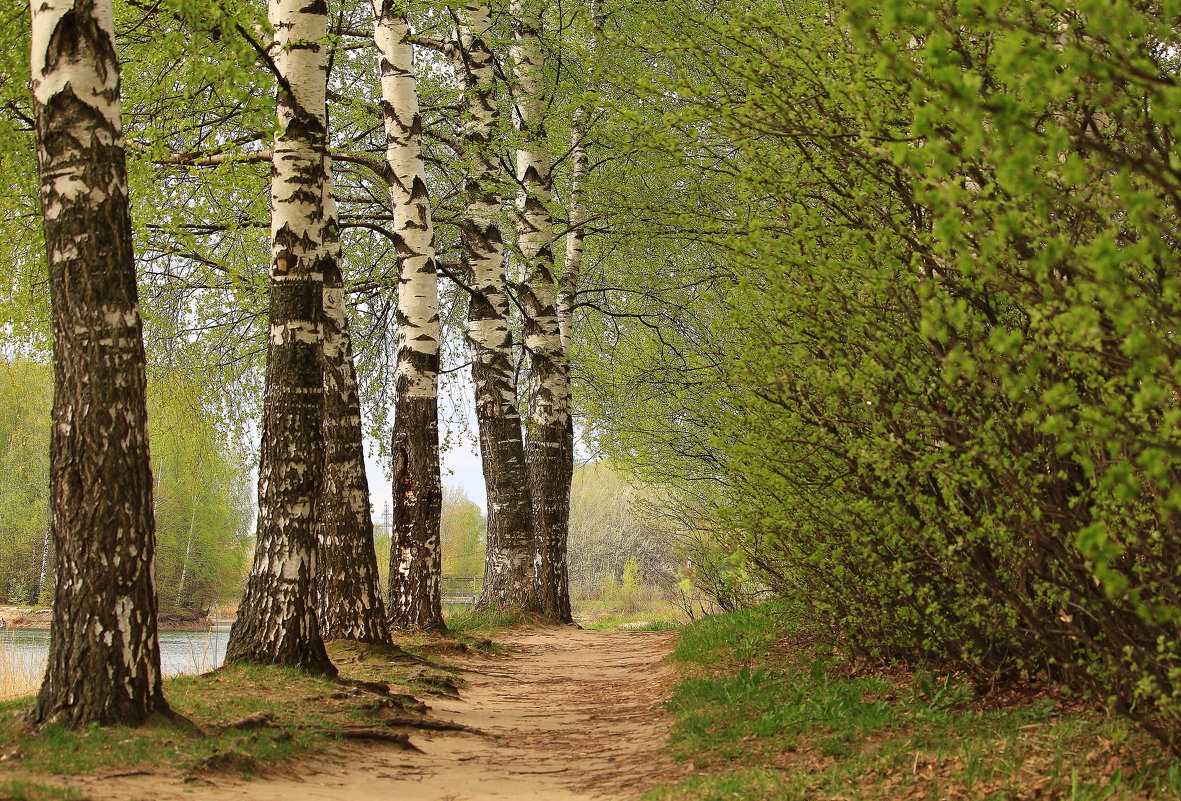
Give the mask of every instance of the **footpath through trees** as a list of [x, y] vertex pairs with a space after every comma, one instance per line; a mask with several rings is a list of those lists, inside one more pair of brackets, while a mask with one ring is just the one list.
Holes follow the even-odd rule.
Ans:
[[504, 656], [472, 656], [461, 661], [465, 685], [458, 697], [427, 697], [432, 718], [469, 727], [469, 732], [414, 731], [410, 739], [417, 752], [389, 743], [352, 747], [294, 765], [286, 762], [248, 781], [233, 772], [203, 775], [198, 788], [167, 769], [135, 775], [85, 777], [77, 786], [88, 797], [118, 800], [152, 798], [161, 801], [206, 797], [232, 801], [336, 799], [422, 801], [508, 799], [546, 799], [550, 801], [633, 798], [654, 785], [674, 779], [682, 773], [661, 750], [667, 740], [669, 720], [664, 708], [673, 670], [663, 659], [676, 642], [672, 632], [599, 632], [562, 628], [515, 633], [502, 640], [509, 652]]

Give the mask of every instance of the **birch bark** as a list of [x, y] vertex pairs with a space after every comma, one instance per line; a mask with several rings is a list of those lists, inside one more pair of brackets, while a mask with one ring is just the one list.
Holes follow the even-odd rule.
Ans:
[[438, 312], [438, 291], [431, 209], [421, 152], [421, 127], [414, 62], [414, 54], [404, 13], [393, 0], [373, 0], [376, 45], [381, 59], [382, 108], [386, 132], [390, 190], [400, 261], [397, 314], [398, 348], [396, 375], [397, 393], [393, 439], [394, 467], [394, 521], [389, 582], [390, 622], [393, 627], [444, 631], [440, 586], [441, 564], [440, 521], [442, 495], [439, 460], [438, 387], [440, 322]]
[[44, 603], [48, 594], [47, 581], [50, 577], [50, 561], [52, 557], [53, 543], [51, 537], [51, 526], [46, 525], [45, 532], [42, 543], [39, 576], [36, 593], [31, 602], [32, 606]]
[[317, 564], [318, 608], [322, 634], [325, 639], [348, 639], [364, 642], [391, 643], [375, 550], [368, 481], [365, 468], [361, 409], [351, 344], [340, 255], [337, 206], [331, 180], [326, 185], [323, 237], [325, 249], [323, 299], [323, 409], [324, 473], [317, 511]]
[[488, 5], [472, 2], [458, 10], [456, 34], [450, 50], [457, 81], [463, 88], [463, 127], [462, 157], [465, 180], [465, 209], [461, 219], [462, 268], [470, 289], [466, 335], [472, 357], [475, 406], [488, 505], [485, 573], [481, 606], [523, 609], [535, 613], [542, 613], [536, 580], [535, 541], [517, 391], [502, 234], [499, 219], [503, 199], [491, 147], [498, 119], [494, 57], [487, 43], [492, 24]]
[[191, 497], [190, 524], [186, 539], [185, 551], [175, 599], [175, 607], [181, 608], [183, 600], [188, 568], [191, 557], [193, 539], [195, 528], [195, 522], [197, 507], [197, 500], [195, 495]]
[[274, 31], [274, 62], [281, 77], [277, 103], [278, 130], [273, 151], [271, 193], [272, 259], [270, 274], [270, 332], [267, 355], [258, 499], [259, 513], [255, 559], [227, 648], [226, 662], [278, 663], [330, 675], [337, 673], [323, 646], [316, 607], [316, 508], [322, 477], [322, 286], [327, 255], [324, 242], [325, 198], [332, 167], [327, 147], [326, 62], [327, 7], [324, 0], [271, 0], [268, 12]]
[[51, 501], [50, 529], [56, 550], [57, 577], [46, 675], [29, 718], [33, 724], [139, 723], [170, 710], [162, 695], [153, 566], [155, 543], [151, 477], [146, 429], [145, 358], [136, 282], [120, 105], [120, 69], [114, 45], [110, 0], [34, 0], [31, 5], [31, 86], [35, 108], [40, 190], [51, 294], [54, 361], [50, 483]]
[[568, 361], [562, 346], [557, 309], [557, 291], [553, 250], [553, 222], [549, 207], [552, 191], [551, 167], [546, 146], [544, 111], [547, 94], [540, 34], [542, 18], [532, 0], [511, 0], [515, 28], [510, 53], [515, 77], [512, 83], [514, 122], [520, 141], [516, 154], [516, 173], [520, 187], [515, 218], [519, 248], [524, 265], [524, 281], [519, 295], [525, 323], [525, 347], [529, 361], [530, 412], [525, 431], [525, 446], [538, 556], [538, 579], [544, 614], [560, 622], [572, 622], [567, 565], [567, 547], [570, 489], [572, 478], [572, 431]]
[[[584, 100], [575, 108], [571, 126], [571, 174], [569, 212], [570, 229], [566, 237], [566, 249], [557, 298], [557, 310], [562, 347], [569, 363], [573, 331], [573, 317], [585, 246], [587, 212], [585, 202], [585, 184], [590, 172], [589, 145], [591, 110], [589, 102]], [[599, 88], [599, 52], [603, 26], [603, 15], [600, 0], [588, 0], [587, 8], [590, 19], [590, 39], [587, 54], [586, 90], [592, 94]], [[573, 456], [572, 442], [569, 455]]]

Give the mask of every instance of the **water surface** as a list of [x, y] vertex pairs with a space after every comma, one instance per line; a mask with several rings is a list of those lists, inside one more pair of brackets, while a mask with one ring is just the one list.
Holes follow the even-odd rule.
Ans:
[[[224, 659], [226, 643], [229, 635], [228, 627], [214, 632], [208, 631], [191, 632], [177, 631], [163, 631], [159, 633], [162, 672], [166, 676], [203, 673], [219, 667]], [[48, 652], [49, 630], [11, 629], [0, 629], [0, 664], [6, 665], [10, 671], [25, 675], [40, 674], [44, 669]]]

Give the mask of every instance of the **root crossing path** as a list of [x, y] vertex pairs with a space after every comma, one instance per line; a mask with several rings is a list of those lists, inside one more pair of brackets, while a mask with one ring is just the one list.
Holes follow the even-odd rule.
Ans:
[[512, 799], [547, 801], [614, 801], [637, 798], [646, 788], [676, 777], [680, 771], [659, 752], [667, 738], [668, 722], [663, 707], [672, 672], [663, 659], [672, 647], [674, 636], [666, 632], [601, 632], [562, 628], [509, 635], [506, 655], [466, 660], [463, 664], [464, 687], [459, 698], [428, 698], [432, 717], [462, 724], [480, 733], [413, 731], [410, 739], [422, 752], [405, 751], [391, 744], [355, 746], [295, 767], [284, 766], [246, 782], [220, 776], [186, 784], [160, 776], [113, 777], [84, 783], [82, 788], [97, 798], [150, 799], [154, 801], [209, 798], [224, 801], [484, 801]]

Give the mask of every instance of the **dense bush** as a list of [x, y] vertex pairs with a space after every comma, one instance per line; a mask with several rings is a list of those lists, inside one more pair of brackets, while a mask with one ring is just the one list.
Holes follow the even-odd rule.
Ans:
[[711, 428], [722, 458], [712, 467], [728, 490], [731, 538], [775, 588], [805, 603], [847, 646], [869, 655], [956, 664], [981, 682], [1042, 674], [1104, 701], [1175, 745], [1181, 735], [1181, 539], [1181, 366], [1175, 325], [1181, 318], [1178, 213], [1181, 209], [1180, 72], [1173, 37], [1181, 8], [1159, 3], [838, 0], [792, 6], [735, 4], [724, 14], [651, 19], [642, 44], [663, 66], [652, 97], [679, 99], [661, 121], [689, 158], [731, 178], [728, 264], [737, 284], [722, 304], [730, 310], [729, 361], [717, 369]]

